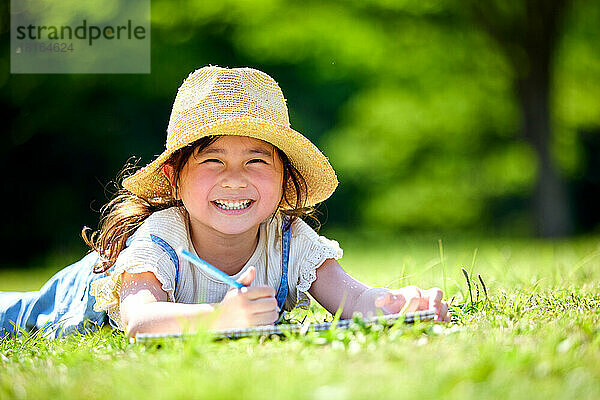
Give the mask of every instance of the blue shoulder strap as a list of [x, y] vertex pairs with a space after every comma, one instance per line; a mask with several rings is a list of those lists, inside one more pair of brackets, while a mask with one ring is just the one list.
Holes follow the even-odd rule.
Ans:
[[176, 275], [175, 276], [175, 286], [173, 290], [173, 297], [175, 297], [175, 293], [177, 289], [178, 285], [179, 269], [179, 260], [175, 250], [165, 241], [161, 238], [155, 235], [151, 234], [150, 233], [150, 237], [153, 242], [158, 244], [169, 256], [172, 262], [174, 263]]
[[[159, 237], [153, 234], [149, 234], [149, 239], [154, 243], [158, 244], [169, 256], [174, 265], [175, 269], [175, 285], [173, 289], [173, 294], [174, 298], [177, 290], [179, 276], [179, 272], [180, 266], [178, 257], [173, 247], [169, 245], [166, 241]], [[148, 240], [148, 237], [142, 236], [134, 239], [131, 237], [127, 240], [126, 244], [129, 245], [133, 239], [134, 240]]]
[[291, 235], [290, 228], [284, 230], [286, 223], [286, 219], [284, 218], [282, 229], [281, 263], [282, 271], [280, 284], [277, 293], [276, 297], [277, 303], [280, 309], [280, 316], [283, 312], [283, 306], [285, 302], [288, 292], [288, 265], [289, 261], [290, 241]]

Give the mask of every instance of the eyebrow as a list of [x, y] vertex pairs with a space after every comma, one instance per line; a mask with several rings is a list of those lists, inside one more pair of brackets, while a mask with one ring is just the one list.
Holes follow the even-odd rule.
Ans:
[[[249, 154], [258, 154], [268, 156], [272, 156], [272, 152], [266, 149], [260, 148], [250, 148], [244, 153]], [[206, 148], [199, 153], [202, 154], [224, 154], [226, 153], [225, 149], [221, 148]]]
[[267, 156], [271, 156], [273, 155], [272, 151], [266, 149], [260, 148], [251, 148], [253, 149], [249, 149], [248, 153], [253, 154], [259, 154]]

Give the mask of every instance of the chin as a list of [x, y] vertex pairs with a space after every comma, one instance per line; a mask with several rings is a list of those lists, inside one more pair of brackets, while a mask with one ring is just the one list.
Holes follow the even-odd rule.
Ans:
[[[246, 225], [234, 224], [218, 224], [212, 228], [223, 234], [228, 235], [239, 235], [247, 232], [252, 229], [254, 225], [250, 226]], [[258, 223], [256, 226], [258, 227]]]

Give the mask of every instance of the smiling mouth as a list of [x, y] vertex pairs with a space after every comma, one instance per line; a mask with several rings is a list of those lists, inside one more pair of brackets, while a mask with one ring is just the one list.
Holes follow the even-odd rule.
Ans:
[[215, 200], [211, 202], [216, 205], [215, 206], [223, 210], [243, 210], [249, 208], [254, 201], [249, 199], [247, 200], [233, 201], [219, 200]]

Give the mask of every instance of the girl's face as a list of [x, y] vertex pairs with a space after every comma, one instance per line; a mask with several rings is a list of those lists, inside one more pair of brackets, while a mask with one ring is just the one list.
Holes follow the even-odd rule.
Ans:
[[[178, 195], [189, 213], [193, 231], [199, 233], [206, 230], [227, 235], [235, 235], [258, 229], [259, 224], [270, 216], [276, 209], [282, 197], [283, 165], [274, 147], [270, 144], [257, 139], [241, 136], [223, 136], [202, 150], [194, 152], [181, 171]], [[167, 167], [165, 172], [172, 183], [172, 170]]]

